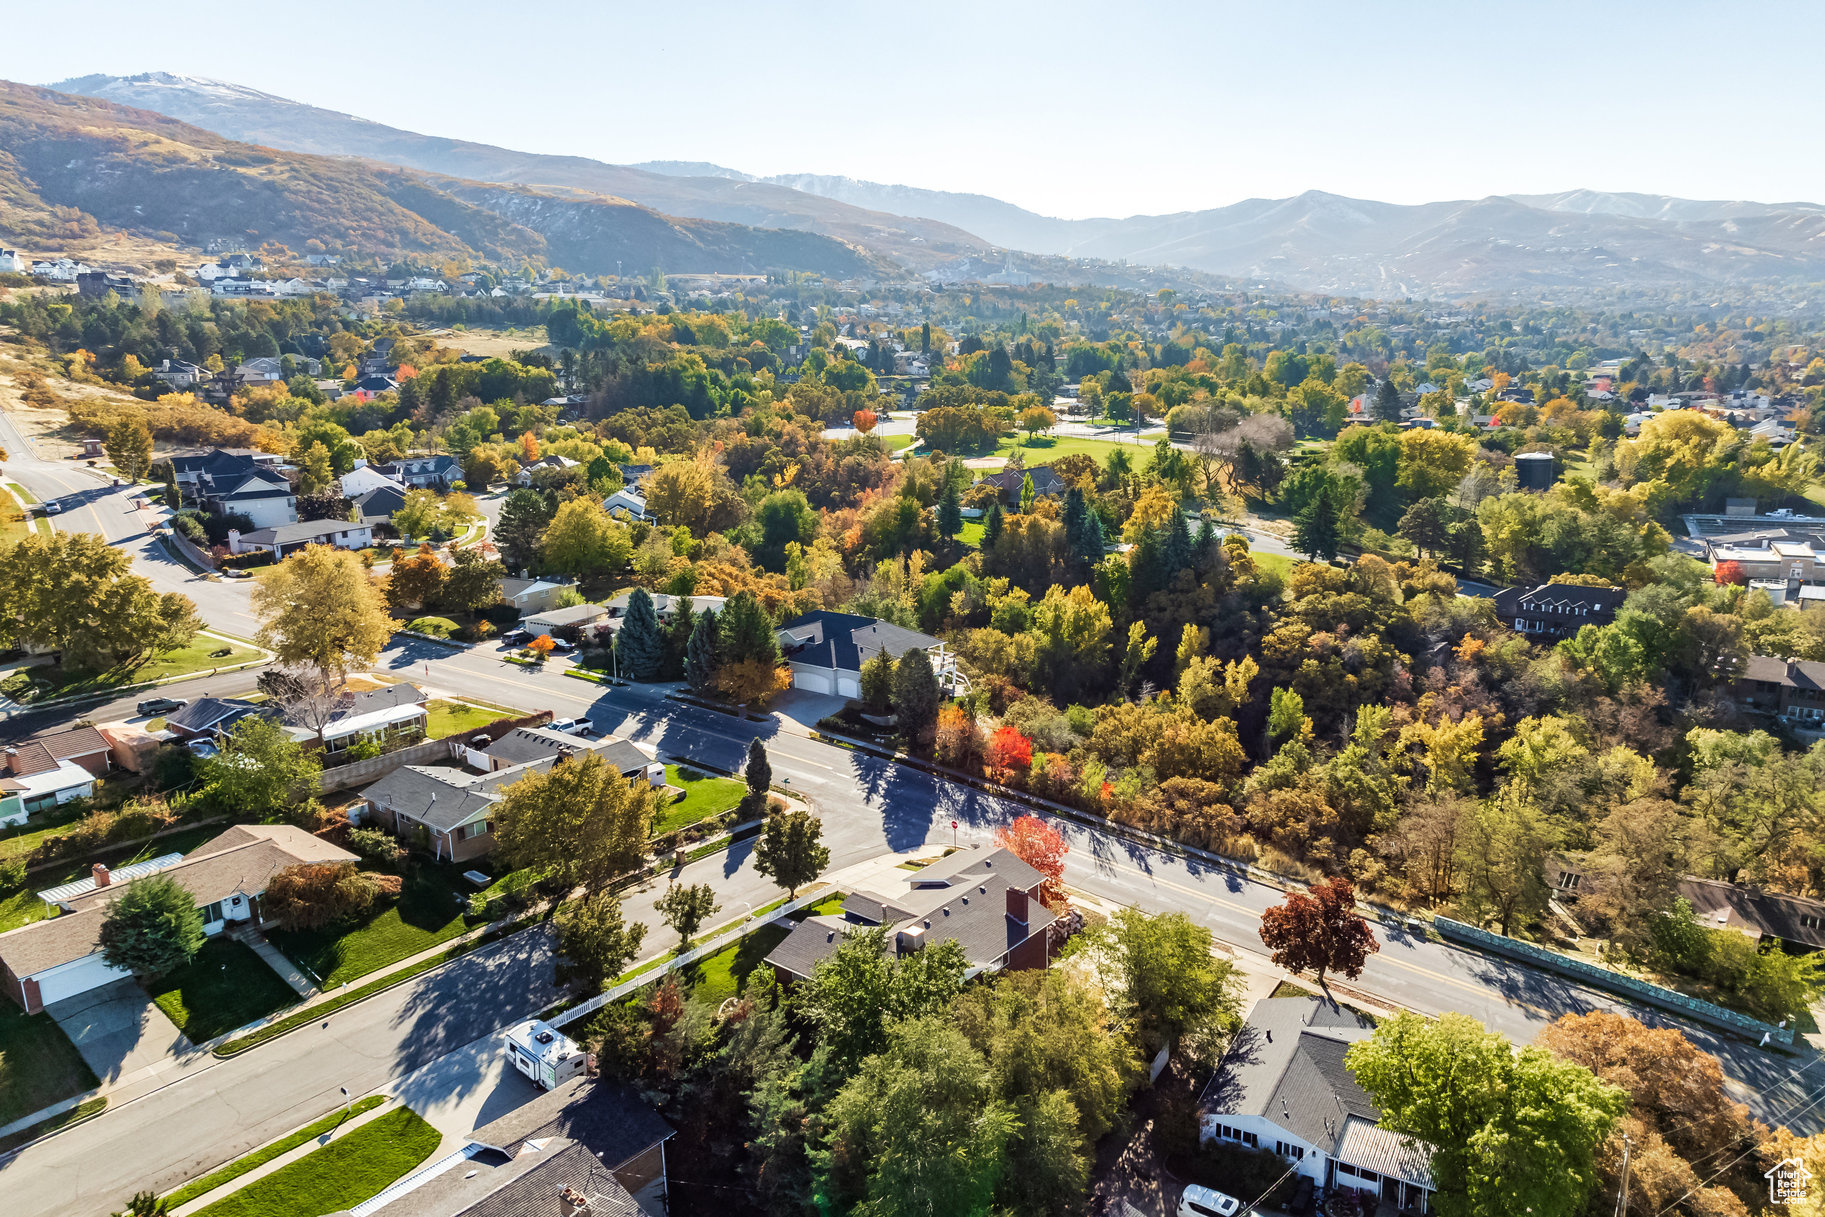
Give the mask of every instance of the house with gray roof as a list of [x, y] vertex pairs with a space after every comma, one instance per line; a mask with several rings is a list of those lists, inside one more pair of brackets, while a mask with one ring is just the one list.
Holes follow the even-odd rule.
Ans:
[[470, 1133], [466, 1146], [397, 1181], [372, 1199], [350, 1210], [350, 1217], [634, 1217], [667, 1210], [667, 1181], [664, 1144], [676, 1133], [631, 1086], [584, 1077], [559, 1085]]
[[1057, 918], [1038, 898], [1044, 876], [1010, 851], [973, 846], [909, 875], [906, 892], [891, 895], [859, 890], [846, 896], [839, 914], [817, 914], [800, 923], [765, 958], [784, 985], [810, 978], [819, 963], [833, 955], [850, 936], [876, 927], [886, 930], [884, 948], [895, 957], [904, 957], [932, 943], [955, 941], [962, 949], [973, 973], [1046, 967], [1050, 958], [1050, 928]]
[[895, 660], [915, 648], [927, 651], [942, 688], [952, 688], [957, 678], [954, 659], [941, 639], [871, 617], [819, 609], [800, 616], [781, 626], [777, 633], [783, 653], [791, 669], [793, 687], [849, 698], [859, 698], [861, 664], [881, 653]]
[[346, 520], [315, 520], [303, 522], [282, 524], [245, 533], [233, 528], [226, 534], [230, 553], [243, 554], [266, 550], [271, 552], [275, 562], [311, 544], [322, 544], [349, 550], [359, 550], [373, 545], [372, 526], [366, 522], [357, 523]]
[[130, 975], [109, 965], [100, 953], [100, 931], [110, 905], [137, 879], [156, 873], [171, 878], [189, 892], [201, 914], [205, 933], [213, 936], [233, 925], [262, 926], [267, 921], [260, 903], [271, 877], [288, 867], [308, 863], [357, 863], [357, 856], [292, 825], [235, 825], [186, 855], [172, 854], [117, 871], [97, 862], [87, 878], [41, 891], [37, 895], [56, 912], [52, 917], [0, 935], [0, 989], [29, 1013]]
[[1358, 1084], [1345, 1063], [1348, 1047], [1371, 1036], [1372, 1026], [1352, 1012], [1320, 997], [1266, 998], [1257, 1002], [1201, 1095], [1199, 1105], [1201, 1139], [1274, 1153], [1320, 1189], [1351, 1189], [1367, 1198], [1366, 1212], [1385, 1202], [1401, 1211], [1430, 1212], [1433, 1185], [1428, 1145], [1380, 1127], [1381, 1110]]

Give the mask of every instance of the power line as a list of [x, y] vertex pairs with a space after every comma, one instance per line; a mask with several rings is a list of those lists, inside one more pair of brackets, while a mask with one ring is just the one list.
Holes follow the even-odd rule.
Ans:
[[[1759, 1144], [1752, 1144], [1749, 1149], [1743, 1151], [1710, 1175], [1698, 1182], [1684, 1194], [1658, 1211], [1654, 1217], [1661, 1217], [1675, 1207], [1693, 1195], [1700, 1189], [1708, 1185], [1749, 1155], [1757, 1152], [1763, 1147]], [[1812, 1107], [1825, 1100], [1825, 1088], [1805, 1106]], [[1797, 1115], [1803, 1108], [1788, 1114]]]

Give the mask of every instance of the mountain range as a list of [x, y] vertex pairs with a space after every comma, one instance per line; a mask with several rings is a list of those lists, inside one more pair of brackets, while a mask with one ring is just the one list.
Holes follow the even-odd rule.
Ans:
[[1223, 207], [1171, 214], [1071, 220], [1045, 216], [991, 197], [809, 174], [762, 177], [704, 162], [664, 161], [622, 166], [581, 157], [532, 154], [462, 140], [422, 135], [223, 82], [165, 73], [88, 77], [60, 82], [52, 88], [157, 112], [240, 141], [325, 157], [350, 157], [416, 171], [442, 194], [585, 249], [595, 241], [559, 203], [572, 195], [599, 209], [605, 197], [683, 220], [712, 221], [779, 233], [838, 242], [860, 259], [924, 270], [966, 258], [994, 263], [1007, 249], [1058, 258], [1170, 266], [1324, 292], [1385, 298], [1506, 296], [1561, 299], [1590, 292], [1683, 298], [1706, 293], [1804, 298], [1825, 283], [1825, 207], [1816, 204], [1709, 201], [1585, 190], [1399, 205], [1315, 191], [1284, 199], [1250, 199]]
[[491, 262], [531, 260], [590, 274], [661, 267], [674, 272], [812, 270], [838, 277], [881, 273], [890, 264], [847, 243], [816, 233], [669, 216], [609, 193], [570, 187], [542, 189], [419, 171], [361, 158], [317, 155], [242, 142], [161, 114], [58, 91], [0, 81], [0, 233], [6, 240], [48, 249], [71, 248], [106, 231], [137, 233], [172, 246], [256, 246], [274, 240], [301, 251], [313, 248], [355, 250], [387, 257], [468, 258]]

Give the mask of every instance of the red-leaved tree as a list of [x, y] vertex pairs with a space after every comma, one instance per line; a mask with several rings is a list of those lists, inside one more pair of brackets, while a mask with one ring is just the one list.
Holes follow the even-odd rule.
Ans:
[[1026, 814], [997, 830], [996, 843], [1007, 849], [1043, 875], [1039, 896], [1048, 909], [1060, 913], [1068, 907], [1063, 880], [1065, 856], [1070, 850], [1059, 832], [1036, 815]]
[[858, 431], [865, 435], [870, 433], [878, 423], [878, 415], [872, 410], [864, 408], [855, 411], [852, 417], [853, 424]]
[[986, 760], [998, 780], [1004, 781], [1016, 776], [1024, 778], [1030, 769], [1032, 758], [1032, 742], [1015, 727], [1004, 725], [990, 735], [986, 749]]
[[1312, 886], [1307, 894], [1289, 891], [1285, 903], [1263, 912], [1259, 934], [1264, 944], [1272, 950], [1272, 962], [1295, 973], [1314, 971], [1321, 987], [1327, 971], [1336, 971], [1352, 979], [1360, 974], [1368, 955], [1379, 952], [1379, 945], [1365, 920], [1354, 911], [1354, 887], [1344, 878], [1338, 877]]
[[1722, 586], [1747, 584], [1747, 576], [1741, 564], [1734, 560], [1725, 560], [1717, 563], [1714, 568], [1714, 579], [1717, 585]]

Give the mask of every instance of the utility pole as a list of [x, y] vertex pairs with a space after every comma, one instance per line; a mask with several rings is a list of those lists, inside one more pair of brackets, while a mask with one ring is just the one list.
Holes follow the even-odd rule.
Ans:
[[1629, 1169], [1632, 1142], [1625, 1132], [1623, 1135], [1624, 1151], [1621, 1165], [1619, 1193], [1614, 1217], [1627, 1217]]

